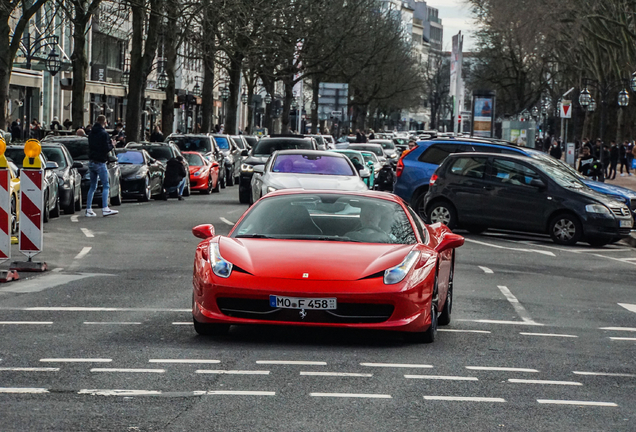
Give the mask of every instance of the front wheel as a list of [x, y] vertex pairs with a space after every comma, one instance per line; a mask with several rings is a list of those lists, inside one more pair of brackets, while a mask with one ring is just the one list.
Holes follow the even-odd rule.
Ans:
[[451, 317], [453, 298], [453, 283], [454, 277], [455, 255], [454, 251], [451, 263], [451, 267], [449, 275], [448, 286], [448, 290], [446, 300], [444, 306], [438, 319], [438, 324], [442, 326], [448, 325], [451, 321]]
[[56, 199], [56, 201], [54, 207], [50, 212], [50, 217], [53, 218], [58, 218], [60, 215], [60, 204], [59, 195]]
[[561, 214], [554, 217], [549, 224], [549, 234], [554, 242], [560, 245], [574, 245], [582, 238], [582, 226], [578, 219], [574, 216], [569, 214]]
[[74, 191], [71, 191], [69, 202], [68, 206], [65, 207], [64, 212], [66, 214], [74, 214], [76, 210], [76, 202], [75, 198]]
[[452, 204], [446, 201], [437, 201], [432, 204], [427, 212], [429, 221], [431, 224], [440, 223], [444, 224], [450, 229], [454, 229], [457, 224], [457, 215], [455, 209]]
[[146, 177], [145, 179], [143, 196], [141, 197], [140, 201], [145, 202], [151, 201], [150, 200], [152, 195], [151, 184], [149, 177]]
[[201, 323], [193, 318], [193, 322], [195, 331], [200, 335], [209, 336], [218, 336], [227, 334], [229, 331], [230, 325], [226, 324], [217, 324]]
[[121, 183], [118, 183], [117, 188], [117, 194], [115, 197], [111, 197], [111, 204], [114, 206], [120, 206], [122, 203], [122, 198]]
[[220, 188], [225, 189], [227, 185], [227, 175], [225, 171], [222, 179], [219, 179], [219, 181], [221, 184]]
[[188, 178], [186, 186], [184, 189], [183, 194], [183, 196], [188, 197], [191, 195], [191, 187], [189, 178]]
[[226, 178], [227, 186], [234, 186], [234, 177], [231, 172], [231, 169], [230, 171], [226, 171]]

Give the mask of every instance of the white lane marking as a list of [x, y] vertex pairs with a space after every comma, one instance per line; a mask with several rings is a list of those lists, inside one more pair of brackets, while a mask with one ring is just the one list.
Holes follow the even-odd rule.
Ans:
[[360, 373], [354, 373], [332, 372], [317, 372], [301, 371], [300, 374], [302, 376], [319, 376], [342, 377], [372, 377], [374, 374]]
[[48, 389], [42, 388], [0, 388], [0, 393], [24, 394], [36, 394], [49, 393]]
[[89, 372], [103, 372], [126, 373], [166, 373], [165, 369], [158, 369], [124, 368], [92, 368]]
[[474, 240], [466, 238], [465, 241], [490, 247], [499, 249], [515, 251], [521, 252], [536, 253], [540, 254], [554, 257], [556, 256], [554, 253], [547, 251], [532, 249], [519, 248], [507, 247], [493, 244]]
[[264, 391], [240, 391], [220, 390], [214, 391], [208, 391], [207, 394], [210, 395], [242, 395], [263, 396], [275, 396], [276, 392]]
[[535, 369], [524, 368], [502, 367], [496, 367], [474, 366], [466, 366], [465, 368], [469, 370], [492, 371], [518, 372], [538, 373], [539, 371]]
[[310, 393], [310, 396], [315, 397], [325, 397], [348, 398], [361, 398], [382, 399], [391, 399], [392, 397], [391, 395], [383, 394], [366, 394], [344, 393]]
[[636, 377], [636, 374], [620, 373], [614, 373], [596, 372], [574, 371], [573, 370], [573, 374], [587, 376], [598, 376], [619, 377]]
[[160, 363], [183, 364], [216, 364], [220, 363], [220, 360], [210, 359], [149, 359], [149, 363]]
[[618, 305], [628, 310], [629, 311], [636, 313], [636, 304], [618, 303]]
[[622, 337], [611, 337], [608, 339], [612, 340], [619, 341], [636, 341], [636, 338]]
[[578, 386], [582, 386], [583, 384], [578, 382], [570, 381], [563, 381], [541, 380], [537, 380], [515, 379], [508, 379], [508, 382], [513, 383], [530, 384], [553, 385], [559, 385]]
[[563, 400], [555, 400], [539, 399], [536, 401], [540, 404], [544, 404], [567, 405], [590, 406], [617, 407], [618, 405], [614, 403], [610, 402], [603, 402], [585, 401]]
[[[545, 248], [571, 253], [580, 254], [584, 254], [590, 256], [594, 256], [623, 263], [634, 265], [636, 266], [636, 263], [631, 262], [620, 259], [599, 254], [591, 253], [589, 252], [594, 252], [596, 250], [590, 249], [560, 248], [537, 243], [535, 242], [524, 241], [520, 243], [535, 245]], [[612, 252], [617, 250], [615, 249], [607, 250], [603, 249], [603, 252]]]
[[74, 259], [78, 260], [84, 258], [92, 249], [92, 247], [84, 247], [75, 257]]
[[[90, 273], [64, 274], [55, 272], [33, 279], [12, 282], [12, 284], [6, 287], [0, 288], [0, 292], [19, 293], [30, 293], [39, 292], [75, 281], [93, 277], [112, 277], [117, 275], [109, 274]], [[38, 308], [0, 308], [3, 310], [39, 310]], [[41, 310], [47, 310], [45, 307]]]
[[43, 362], [53, 362], [74, 363], [105, 363], [112, 362], [112, 359], [104, 358], [43, 358], [38, 361]]
[[550, 337], [554, 337], [573, 338], [578, 338], [578, 336], [576, 335], [562, 334], [540, 333], [533, 333], [521, 332], [518, 334], [523, 335], [529, 336]]
[[83, 322], [84, 325], [140, 325], [143, 323], [139, 322]]
[[78, 394], [83, 394], [103, 396], [132, 396], [155, 395], [160, 395], [163, 393], [161, 391], [141, 390], [115, 390], [117, 389], [109, 390], [83, 389], [78, 392]]
[[480, 397], [466, 397], [444, 396], [424, 396], [425, 401], [426, 400], [453, 401], [479, 402], [494, 402], [503, 403], [507, 401], [502, 398]]
[[474, 333], [487, 334], [491, 334], [491, 332], [490, 331], [480, 330], [471, 330], [451, 329], [438, 329], [438, 331], [445, 332], [467, 333]]
[[445, 376], [423, 375], [404, 375], [405, 378], [410, 379], [417, 379], [440, 380], [463, 381], [478, 381], [478, 378], [474, 377], [451, 376]]
[[326, 362], [318, 361], [296, 361], [274, 360], [257, 360], [256, 364], [279, 365], [308, 365], [323, 366], [328, 364]]
[[622, 327], [602, 327], [601, 330], [614, 331], [621, 331], [632, 332], [636, 332], [636, 328]]
[[78, 217], [79, 216], [75, 215], [70, 217], [71, 221], [71, 222], [76, 223], [78, 223], [79, 222]]
[[524, 322], [529, 323], [534, 323], [534, 322], [527, 311], [520, 303], [517, 299], [506, 286], [498, 286], [498, 287], [502, 293], [511, 304], [519, 316]]
[[235, 225], [236, 224], [227, 219], [223, 217], [220, 217], [220, 220], [226, 224], [232, 226], [233, 226]]
[[[25, 308], [0, 308], [0, 310], [12, 310], [35, 311], [47, 311], [70, 312], [85, 312], [83, 311], [92, 312], [191, 312], [191, 309], [181, 309], [159, 308], [133, 308], [111, 307], [29, 307]], [[114, 275], [102, 275], [105, 276], [116, 276]], [[41, 278], [37, 279], [41, 281]]]
[[193, 325], [193, 322], [172, 322], [172, 325]]
[[636, 262], [626, 261], [625, 261], [622, 259], [611, 257], [599, 254], [591, 254], [594, 256], [611, 260], [619, 262], [636, 266]]
[[65, 269], [63, 268], [56, 268], [52, 270], [52, 272], [57, 273], [61, 272]]
[[86, 228], [81, 228], [81, 230], [87, 238], [94, 238], [94, 236], [93, 232]]
[[271, 371], [265, 370], [196, 370], [195, 373], [200, 374], [218, 374], [239, 375], [269, 375]]
[[53, 323], [54, 322], [48, 321], [0, 321], [0, 325], [52, 325]]
[[373, 367], [377, 367], [400, 368], [433, 368], [433, 366], [431, 365], [419, 364], [407, 364], [387, 363], [360, 363], [361, 366]]
[[479, 319], [455, 319], [455, 321], [470, 322], [482, 323], [491, 324], [514, 325], [537, 326], [544, 326], [544, 324], [535, 322], [511, 321], [501, 320]]
[[489, 274], [493, 274], [494, 272], [490, 268], [481, 266], [478, 266], [480, 269], [484, 271], [484, 273]]
[[60, 370], [60, 368], [56, 368], [36, 367], [0, 367], [0, 371], [4, 371], [27, 372], [56, 372]]
[[620, 260], [625, 261], [635, 261], [636, 259], [636, 258], [623, 258]]

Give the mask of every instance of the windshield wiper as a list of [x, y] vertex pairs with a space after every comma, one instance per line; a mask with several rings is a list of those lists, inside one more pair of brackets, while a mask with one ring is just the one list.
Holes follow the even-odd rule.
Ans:
[[234, 237], [237, 238], [253, 238], [257, 239], [260, 238], [265, 239], [269, 239], [273, 237], [261, 234], [241, 234], [243, 235], [238, 235]]

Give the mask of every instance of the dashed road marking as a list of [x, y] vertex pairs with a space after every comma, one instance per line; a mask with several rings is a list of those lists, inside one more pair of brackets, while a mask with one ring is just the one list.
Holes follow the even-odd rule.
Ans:
[[81, 228], [81, 230], [86, 237], [89, 238], [93, 238], [95, 237], [93, 233], [93, 232], [86, 228]]
[[502, 293], [511, 304], [519, 316], [524, 322], [529, 323], [534, 323], [534, 322], [527, 311], [520, 303], [517, 299], [506, 286], [498, 286], [498, 287]]
[[5, 388], [0, 388], [0, 393], [23, 394], [38, 394], [49, 393], [48, 389], [44, 388], [13, 388], [7, 387]]
[[78, 215], [73, 215], [75, 216], [71, 216], [70, 220], [74, 223], [78, 223], [79, 222]]
[[78, 394], [84, 394], [102, 396], [141, 396], [156, 395], [160, 395], [163, 393], [161, 391], [141, 390], [119, 390], [115, 389], [111, 390], [84, 389], [83, 389], [78, 392]]
[[391, 399], [392, 397], [391, 395], [383, 394], [368, 394], [346, 393], [323, 393], [315, 392], [310, 394], [310, 396], [315, 397], [324, 397], [347, 398], [360, 398], [381, 399]]
[[245, 391], [223, 390], [216, 390], [214, 391], [209, 391], [205, 394], [212, 395], [232, 395], [265, 396], [275, 396], [276, 392], [264, 391]]
[[455, 321], [470, 322], [490, 324], [513, 325], [536, 326], [544, 326], [544, 324], [535, 322], [515, 321], [500, 320], [482, 319], [455, 319]]
[[56, 368], [36, 367], [0, 367], [0, 371], [4, 371], [25, 372], [56, 372], [60, 370], [60, 368]]
[[636, 313], [636, 304], [618, 303], [618, 305], [628, 310], [629, 311]]
[[255, 362], [257, 364], [280, 365], [306, 365], [323, 366], [328, 364], [322, 361], [298, 361], [276, 360], [259, 360]]
[[139, 322], [83, 322], [84, 325], [140, 325], [143, 323]]
[[234, 226], [236, 224], [227, 219], [223, 217], [220, 217], [219, 219], [226, 224], [230, 226]]
[[212, 359], [149, 359], [149, 363], [157, 363], [180, 364], [217, 364], [221, 362], [220, 360]]
[[562, 334], [542, 333], [535, 333], [521, 332], [518, 334], [528, 336], [549, 337], [553, 337], [572, 338], [578, 338], [578, 336], [576, 335]]
[[618, 377], [632, 377], [636, 378], [636, 374], [620, 373], [595, 372], [577, 371], [573, 371], [573, 374], [585, 376], [597, 376]]
[[490, 268], [481, 266], [477, 266], [482, 270], [483, 270], [484, 273], [489, 274], [493, 274], [494, 272]]
[[[11, 310], [34, 311], [44, 311], [67, 312], [191, 312], [191, 309], [152, 308], [134, 308], [112, 307], [27, 307], [23, 308], [0, 308], [0, 310]], [[101, 275], [104, 276], [116, 276], [114, 275]]]
[[503, 398], [485, 397], [467, 397], [445, 396], [424, 396], [425, 400], [452, 401], [473, 402], [489, 402], [504, 403], [507, 401]]
[[537, 403], [542, 404], [568, 405], [587, 406], [613, 407], [619, 406], [615, 403], [609, 402], [581, 401], [567, 400], [557, 400], [537, 399]]
[[583, 384], [578, 382], [570, 381], [562, 381], [542, 380], [538, 380], [516, 379], [508, 379], [508, 382], [513, 383], [529, 384], [552, 385], [557, 385], [578, 386], [582, 386]]
[[193, 322], [172, 322], [172, 325], [193, 325]]
[[487, 334], [491, 334], [491, 331], [479, 330], [472, 330], [452, 329], [438, 329], [438, 332], [446, 332], [465, 333], [470, 333]]
[[405, 378], [410, 379], [418, 379], [439, 380], [462, 381], [478, 381], [477, 377], [450, 376], [445, 376], [423, 375], [404, 375]]
[[469, 370], [490, 371], [514, 372], [539, 373], [539, 371], [535, 369], [527, 368], [502, 367], [498, 367], [476, 366], [466, 366], [465, 368]]
[[372, 377], [374, 374], [360, 373], [355, 373], [333, 372], [319, 372], [301, 371], [300, 374], [302, 376], [318, 376], [341, 377]]
[[43, 362], [52, 362], [73, 363], [105, 363], [112, 362], [112, 359], [106, 358], [43, 358], [38, 361]]
[[608, 339], [612, 340], [619, 341], [636, 341], [636, 338], [622, 337], [611, 337]]
[[152, 369], [130, 368], [92, 368], [89, 372], [102, 372], [111, 373], [109, 372], [118, 373], [166, 373], [165, 369]]
[[499, 249], [516, 251], [521, 252], [536, 253], [553, 257], [557, 256], [553, 253], [548, 251], [534, 249], [518, 248], [502, 246], [470, 239], [466, 238], [465, 241], [490, 247]]
[[196, 370], [195, 373], [200, 374], [218, 374], [239, 375], [269, 375], [271, 371], [265, 370]]
[[74, 259], [78, 260], [84, 258], [92, 249], [92, 247], [84, 247], [75, 257]]
[[636, 332], [636, 328], [622, 327], [603, 327], [599, 329], [601, 330], [614, 331], [621, 331], [632, 332]]
[[372, 367], [398, 368], [433, 368], [433, 365], [421, 364], [409, 364], [389, 363], [360, 363], [361, 366]]
[[0, 325], [51, 325], [54, 323], [51, 321], [0, 321]]

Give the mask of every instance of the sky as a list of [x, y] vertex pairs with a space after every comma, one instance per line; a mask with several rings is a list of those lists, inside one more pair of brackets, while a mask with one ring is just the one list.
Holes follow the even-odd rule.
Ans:
[[463, 0], [426, 0], [427, 5], [438, 9], [440, 18], [444, 27], [444, 51], [451, 51], [452, 36], [457, 34], [461, 30], [464, 37], [464, 52], [468, 52], [472, 50], [474, 46], [474, 38], [472, 33], [475, 29], [475, 24], [471, 16], [471, 12]]

